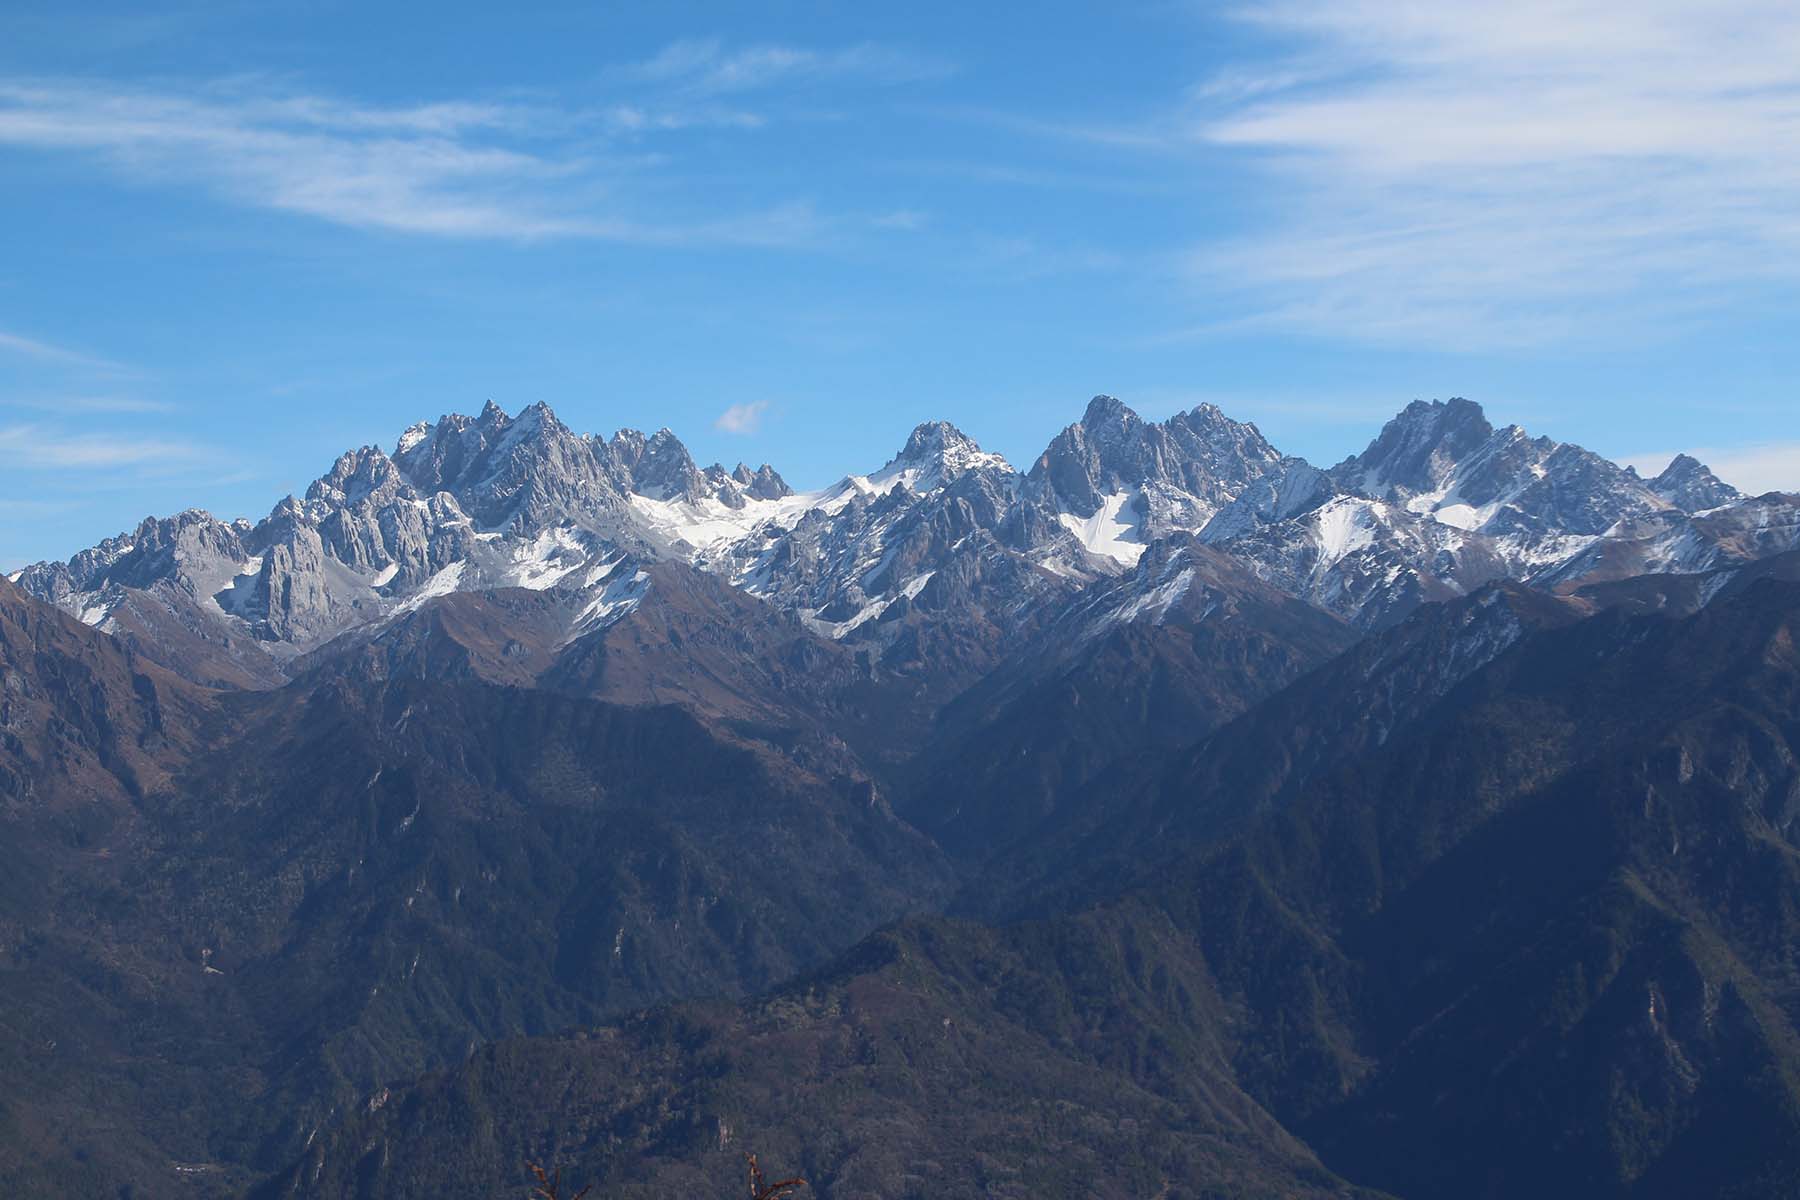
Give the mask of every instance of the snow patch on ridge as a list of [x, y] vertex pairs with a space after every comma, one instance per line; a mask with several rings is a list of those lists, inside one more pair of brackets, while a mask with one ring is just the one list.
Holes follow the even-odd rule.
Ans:
[[1374, 523], [1369, 502], [1340, 497], [1319, 508], [1316, 535], [1319, 547], [1321, 567], [1334, 564], [1374, 543]]
[[255, 594], [264, 560], [262, 556], [253, 556], [242, 563], [225, 587], [217, 591], [210, 597], [213, 605], [221, 611], [234, 616], [244, 617], [246, 607]]
[[628, 498], [634, 515], [652, 541], [670, 549], [686, 545], [702, 560], [746, 537], [759, 526], [770, 523], [784, 530], [796, 523], [810, 508], [824, 506], [843, 492], [842, 502], [847, 502], [850, 495], [845, 483], [823, 492], [796, 493], [774, 500], [747, 498], [743, 506], [735, 509], [712, 497], [691, 501], [680, 498], [661, 500], [633, 492]]
[[802, 615], [803, 622], [815, 632], [832, 640], [840, 640], [867, 622], [878, 619], [894, 604], [903, 598], [909, 601], [916, 598], [929, 583], [935, 572], [927, 571], [908, 580], [895, 595], [868, 601], [855, 613], [844, 621], [834, 622], [820, 618], [816, 613]]
[[637, 570], [628, 575], [621, 573], [606, 582], [604, 587], [589, 601], [575, 619], [565, 643], [595, 630], [617, 622], [636, 609], [649, 589], [649, 576], [645, 571]]
[[77, 615], [79, 620], [87, 626], [98, 627], [106, 620], [114, 606], [114, 601], [103, 597], [98, 602], [84, 606]]
[[501, 586], [515, 586], [531, 590], [546, 590], [585, 565], [589, 551], [579, 534], [570, 527], [562, 526], [539, 533], [531, 542], [514, 544], [513, 560], [505, 572]]
[[415, 611], [429, 600], [450, 594], [458, 590], [461, 579], [468, 564], [467, 560], [459, 560], [447, 566], [434, 574], [416, 591], [395, 609], [394, 615]]
[[1133, 492], [1119, 492], [1103, 497], [1100, 507], [1091, 516], [1083, 518], [1069, 512], [1058, 512], [1057, 517], [1060, 524], [1077, 538], [1088, 551], [1126, 565], [1135, 564], [1145, 549], [1141, 531], [1142, 517], [1135, 503], [1137, 494]]
[[1129, 624], [1146, 615], [1159, 624], [1173, 606], [1177, 604], [1190, 589], [1196, 574], [1192, 567], [1186, 567], [1151, 590], [1122, 606], [1112, 618], [1117, 624]]

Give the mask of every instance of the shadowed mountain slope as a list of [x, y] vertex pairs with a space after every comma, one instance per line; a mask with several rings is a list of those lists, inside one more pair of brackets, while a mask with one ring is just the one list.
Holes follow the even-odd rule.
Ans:
[[524, 1155], [561, 1160], [624, 1194], [667, 1194], [707, 1179], [745, 1144], [803, 1167], [829, 1195], [1353, 1195], [1358, 1186], [1405, 1197], [1774, 1195], [1800, 1168], [1797, 815], [1800, 496], [1742, 497], [1690, 458], [1649, 480], [1580, 448], [1495, 427], [1468, 401], [1409, 405], [1361, 454], [1323, 472], [1207, 406], [1154, 423], [1102, 396], [1023, 473], [942, 420], [921, 424], [881, 469], [798, 494], [769, 469], [698, 467], [672, 432], [577, 435], [541, 405], [413, 426], [389, 452], [363, 446], [256, 524], [181, 512], [0, 585], [0, 1191], [210, 1199], [273, 1186], [274, 1194], [492, 1196]]
[[[1172, 1194], [1329, 1194], [1341, 1186], [1283, 1150], [1299, 1138], [1337, 1178], [1405, 1197], [1781, 1196], [1800, 1164], [1800, 998], [1791, 953], [1800, 940], [1800, 724], [1800, 586], [1765, 579], [1684, 620], [1610, 612], [1582, 620], [1537, 595], [1497, 593], [1450, 621], [1517, 627], [1470, 670], [1444, 675], [1445, 624], [1407, 631], [1388, 661], [1440, 670], [1437, 701], [1388, 708], [1396, 723], [1361, 753], [1273, 763], [1252, 796], [1221, 795], [1247, 776], [1186, 775], [1167, 800], [1245, 814], [1240, 830], [1162, 862], [1124, 893], [1075, 914], [996, 929], [933, 921], [881, 934], [823, 974], [726, 1013], [656, 1015], [579, 1040], [520, 1044], [407, 1090], [318, 1145], [287, 1179], [295, 1194], [408, 1195], [420, 1179], [455, 1197], [458, 1131], [481, 1130], [493, 1151], [552, 1156], [601, 1181], [692, 1181], [741, 1137], [808, 1166], [828, 1198], [938, 1184], [949, 1194], [1143, 1194], [1148, 1180]], [[1228, 726], [1244, 741], [1276, 748], [1306, 719], [1308, 680]], [[1266, 1148], [1260, 1160], [1221, 1151], [1226, 1127]], [[1105, 1113], [1082, 1116], [1098, 1070], [1108, 1080]], [[1368, 698], [1385, 689], [1377, 657], [1360, 664]], [[855, 1105], [873, 1095], [880, 1119]]]
[[[16, 788], [6, 815], [5, 856], [19, 866], [0, 893], [0, 980], [10, 1012], [0, 1042], [9, 1087], [0, 1099], [0, 1178], [21, 1194], [43, 1193], [57, 1177], [83, 1191], [130, 1181], [136, 1196], [224, 1194], [291, 1157], [314, 1130], [385, 1081], [458, 1060], [474, 1045], [502, 1036], [554, 1030], [671, 997], [738, 993], [771, 985], [944, 892], [949, 879], [931, 845], [892, 815], [867, 778], [819, 768], [669, 704], [623, 705], [467, 677], [370, 676], [332, 664], [279, 691], [212, 695], [139, 673], [108, 636], [10, 591], [3, 624], [17, 746], [2, 761]], [[103, 784], [111, 801], [85, 802]]]

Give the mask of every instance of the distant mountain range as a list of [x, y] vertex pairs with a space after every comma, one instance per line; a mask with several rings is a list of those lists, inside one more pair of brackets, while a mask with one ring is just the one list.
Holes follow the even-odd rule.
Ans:
[[255, 524], [188, 511], [0, 581], [0, 1190], [15, 1196], [477, 1198], [522, 1194], [526, 1158], [613, 1197], [709, 1194], [733, 1185], [744, 1148], [809, 1178], [817, 1196], [1623, 1198], [1800, 1195], [1800, 495], [1743, 496], [1685, 455], [1652, 480], [1580, 448], [1494, 427], [1468, 400], [1410, 404], [1360, 453], [1321, 469], [1208, 406], [1154, 423], [1101, 396], [1023, 472], [943, 423], [922, 424], [883, 468], [798, 494], [771, 467], [699, 468], [672, 432], [580, 436], [542, 405], [412, 426], [389, 452], [365, 446]]
[[[199, 510], [149, 520], [62, 563], [38, 563], [12, 576], [25, 591], [117, 636], [197, 682], [268, 687], [291, 677], [296, 660], [348, 631], [384, 628], [442, 594], [514, 588], [555, 593], [563, 645], [603, 628], [641, 602], [653, 563], [692, 565], [800, 617], [813, 632], [863, 650], [884, 670], [982, 668], [1039, 613], [1096, 580], [1126, 572], [1153, 542], [1184, 533], [1223, 550], [1270, 584], [1368, 630], [1393, 624], [1426, 600], [1447, 599], [1501, 577], [1561, 591], [1625, 574], [1705, 571], [1800, 546], [1800, 500], [1779, 494], [1747, 499], [1686, 455], [1652, 481], [1579, 447], [1491, 426], [1477, 405], [1462, 399], [1408, 405], [1363, 452], [1326, 471], [1279, 452], [1254, 428], [1205, 405], [1162, 422], [1146, 422], [1114, 398], [1099, 397], [1022, 473], [942, 421], [920, 425], [885, 466], [812, 493], [795, 493], [770, 466], [699, 469], [673, 432], [577, 435], [541, 403], [510, 417], [491, 402], [477, 417], [451, 415], [404, 430], [390, 455], [373, 446], [347, 452], [299, 498], [287, 497], [263, 521], [225, 523]], [[921, 665], [913, 660], [938, 636], [983, 643], [976, 657]]]

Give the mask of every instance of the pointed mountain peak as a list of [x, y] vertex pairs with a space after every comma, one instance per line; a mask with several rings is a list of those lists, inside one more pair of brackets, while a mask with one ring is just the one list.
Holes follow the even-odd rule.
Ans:
[[[916, 426], [901, 451], [870, 479], [883, 492], [896, 481], [902, 481], [912, 491], [925, 492], [943, 486], [968, 471], [984, 468], [1011, 469], [1002, 456], [983, 451], [975, 441], [947, 421], [929, 421]], [[772, 483], [786, 487], [771, 470]]]
[[971, 452], [980, 454], [980, 448], [974, 441], [947, 421], [931, 421], [922, 423], [915, 427], [896, 459], [903, 462], [923, 464], [941, 459], [947, 456]]
[[631, 480], [632, 491], [653, 499], [697, 499], [709, 491], [703, 473], [698, 469], [686, 447], [672, 431], [665, 427], [647, 437], [638, 430], [620, 429], [609, 444], [614, 456]]
[[548, 442], [561, 442], [575, 437], [572, 431], [562, 423], [546, 402], [538, 401], [523, 408], [514, 416], [509, 418], [503, 413], [491, 418], [489, 411], [494, 406], [484, 410], [477, 427], [487, 432], [493, 446], [498, 450], [504, 450], [524, 444], [541, 445]]
[[949, 422], [931, 421], [915, 426], [904, 447], [888, 467], [941, 468], [950, 474], [988, 466], [1007, 467], [1004, 459], [999, 455], [983, 451], [978, 443]]
[[1715, 508], [1743, 498], [1738, 489], [1718, 478], [1707, 466], [1693, 456], [1683, 453], [1677, 455], [1663, 471], [1647, 484], [1651, 491], [1683, 510], [1691, 513]]
[[793, 490], [779, 474], [767, 463], [761, 464], [753, 474], [748, 472], [743, 463], [739, 463], [738, 470], [748, 475], [747, 480], [743, 480], [747, 494], [758, 499], [772, 500], [781, 499], [793, 494]]
[[1461, 432], [1476, 434], [1483, 440], [1494, 432], [1480, 404], [1462, 397], [1452, 397], [1443, 401], [1413, 401], [1390, 422], [1390, 426], [1426, 430], [1437, 436], [1447, 436]]
[[338, 505], [357, 502], [378, 491], [396, 489], [405, 485], [394, 461], [378, 446], [369, 445], [341, 454], [329, 472], [312, 483], [305, 494], [308, 501], [324, 501]]
[[1397, 488], [1420, 492], [1434, 490], [1457, 464], [1489, 440], [1495, 432], [1479, 405], [1458, 396], [1447, 401], [1414, 401], [1384, 425], [1379, 435], [1363, 452], [1343, 465], [1360, 488], [1373, 494], [1385, 494]]
[[1092, 397], [1079, 424], [1091, 431], [1112, 430], [1123, 430], [1142, 423], [1137, 413], [1115, 397], [1103, 394]]
[[528, 422], [545, 429], [561, 431], [567, 428], [560, 420], [547, 402], [537, 401], [521, 409], [514, 422]]
[[[490, 398], [475, 418], [456, 411], [442, 415], [434, 425], [422, 421], [409, 426], [397, 440], [392, 458], [406, 474], [427, 491], [452, 486], [466, 466], [508, 433], [517, 422]], [[515, 438], [529, 432], [532, 426], [528, 425], [514, 433]], [[532, 410], [528, 409], [520, 415], [524, 419]]]
[[1030, 486], [1061, 519], [1071, 516], [1085, 530], [1098, 513], [1110, 519], [1139, 507], [1123, 505], [1125, 496], [1148, 487], [1163, 497], [1154, 506], [1155, 535], [1178, 529], [1197, 531], [1255, 480], [1278, 467], [1282, 456], [1251, 426], [1229, 420], [1215, 405], [1203, 404], [1159, 422], [1148, 422], [1114, 396], [1095, 395], [1080, 420], [1058, 433], [1030, 470]]
[[1161, 424], [1170, 434], [1179, 438], [1184, 430], [1198, 438], [1201, 442], [1222, 447], [1230, 447], [1237, 453], [1260, 458], [1275, 459], [1281, 457], [1253, 422], [1236, 421], [1214, 403], [1204, 402], [1185, 412], [1178, 413]]

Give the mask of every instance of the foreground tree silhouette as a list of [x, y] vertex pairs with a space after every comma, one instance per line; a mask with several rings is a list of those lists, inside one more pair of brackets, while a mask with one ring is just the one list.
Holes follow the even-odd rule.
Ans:
[[[769, 1184], [754, 1153], [746, 1154], [748, 1169], [748, 1181], [751, 1200], [786, 1200], [799, 1188], [808, 1186], [804, 1178], [794, 1177]], [[565, 1198], [561, 1195], [560, 1167], [552, 1175], [538, 1164], [528, 1162], [526, 1166], [536, 1181], [531, 1194], [534, 1200], [583, 1200], [592, 1190], [591, 1185]]]
[[767, 1184], [763, 1173], [760, 1168], [755, 1154], [749, 1152], [746, 1156], [748, 1162], [749, 1188], [752, 1200], [782, 1200], [791, 1195], [797, 1188], [807, 1186], [805, 1179], [796, 1177], [771, 1184]]
[[[565, 1200], [561, 1195], [560, 1168], [553, 1175], [549, 1174], [538, 1164], [528, 1162], [526, 1166], [535, 1178], [536, 1184], [531, 1193], [533, 1200]], [[566, 1200], [583, 1200], [591, 1190], [591, 1185], [575, 1193]]]

